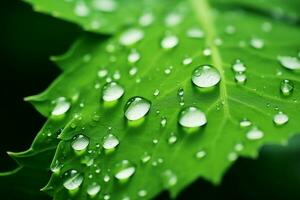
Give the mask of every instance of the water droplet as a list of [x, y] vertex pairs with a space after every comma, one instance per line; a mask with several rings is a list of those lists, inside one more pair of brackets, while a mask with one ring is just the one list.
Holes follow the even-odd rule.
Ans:
[[138, 190], [138, 195], [139, 197], [143, 197], [147, 196], [147, 191], [145, 190], [140, 190], [139, 192]]
[[171, 74], [172, 70], [172, 68], [174, 67], [170, 66], [168, 67], [164, 70], [165, 75], [166, 74], [167, 75]]
[[228, 160], [232, 162], [236, 160], [238, 157], [237, 153], [235, 152], [230, 152], [228, 155]]
[[166, 117], [162, 117], [160, 123], [161, 127], [165, 127], [167, 123], [167, 118]]
[[104, 137], [103, 145], [102, 145], [104, 149], [108, 150], [112, 150], [114, 149], [119, 145], [119, 141], [117, 137], [112, 134], [107, 135], [109, 136]]
[[89, 15], [90, 11], [88, 6], [87, 6], [85, 2], [80, 0], [81, 1], [77, 1], [76, 6], [75, 4], [74, 12], [77, 16], [84, 17], [88, 15]]
[[65, 180], [63, 184], [64, 187], [68, 190], [74, 190], [79, 188], [82, 183], [84, 178], [83, 177], [77, 170], [71, 170], [67, 171], [64, 175], [65, 177]]
[[115, 0], [93, 0], [93, 4], [92, 4], [94, 8], [100, 11], [105, 12], [112, 12], [116, 10], [117, 6], [117, 4]]
[[119, 39], [120, 43], [125, 46], [130, 46], [136, 43], [144, 38], [144, 32], [142, 30], [134, 28], [127, 30], [126, 32], [122, 33]]
[[253, 127], [253, 128], [249, 130], [246, 134], [247, 139], [252, 140], [257, 140], [263, 138], [264, 134], [263, 132], [256, 127]]
[[233, 68], [234, 72], [245, 72], [246, 70], [246, 65], [245, 67], [244, 63], [237, 59], [233, 65], [232, 66], [232, 70]]
[[285, 56], [278, 56], [277, 58], [283, 67], [284, 67], [291, 70], [299, 70], [300, 68], [300, 61], [297, 57]]
[[178, 37], [174, 35], [168, 35], [164, 37], [161, 42], [161, 47], [165, 49], [171, 49], [178, 45], [179, 41]]
[[216, 69], [209, 65], [204, 65], [195, 69], [192, 76], [192, 81], [197, 87], [204, 88], [212, 87], [218, 84], [221, 79], [219, 72]]
[[87, 187], [87, 191], [88, 195], [90, 195], [92, 197], [96, 196], [100, 191], [101, 189], [100, 185], [99, 185], [95, 182], [94, 182]]
[[280, 112], [276, 114], [273, 118], [273, 122], [277, 125], [279, 126], [282, 125], [286, 124], [288, 122], [289, 118], [287, 115], [282, 112]]
[[132, 63], [136, 63], [140, 58], [141, 57], [139, 53], [140, 52], [138, 52], [134, 49], [132, 50], [131, 50], [130, 54], [128, 56], [128, 62]]
[[135, 167], [127, 160], [123, 160], [121, 163], [117, 164], [116, 169], [115, 178], [121, 181], [124, 181], [129, 179], [135, 172]]
[[211, 56], [211, 49], [209, 48], [205, 48], [203, 51], [203, 55], [206, 56]]
[[151, 156], [146, 152], [145, 152], [142, 157], [141, 160], [143, 164], [144, 162], [144, 164], [148, 162], [151, 158]]
[[240, 126], [243, 127], [248, 127], [252, 124], [250, 120], [249, 122], [249, 120], [245, 118], [240, 121]]
[[168, 138], [168, 142], [169, 144], [173, 144], [177, 142], [177, 137], [173, 134], [175, 133], [171, 133], [170, 137]]
[[110, 181], [110, 177], [107, 175], [105, 175], [103, 179], [105, 183], [106, 182], [109, 182]]
[[131, 69], [130, 67], [129, 74], [130, 76], [134, 76], [138, 71], [138, 68], [136, 67], [132, 67]]
[[234, 26], [230, 25], [228, 25], [225, 30], [226, 33], [229, 34], [234, 34], [236, 32], [236, 28]]
[[253, 38], [250, 40], [250, 44], [253, 48], [258, 49], [262, 49], [264, 46], [264, 41], [262, 39], [258, 38]]
[[242, 72], [237, 72], [234, 77], [236, 82], [242, 84], [244, 84], [246, 82], [247, 78], [246, 74]]
[[244, 149], [244, 145], [241, 143], [237, 143], [234, 147], [235, 151], [239, 151], [238, 152], [243, 150]]
[[71, 144], [72, 148], [76, 151], [81, 151], [85, 150], [88, 146], [90, 142], [89, 140], [90, 139], [85, 136], [81, 134], [76, 136], [75, 136]]
[[201, 159], [205, 157], [207, 155], [206, 151], [202, 150], [199, 151], [195, 153], [197, 154], [195, 155], [197, 159]]
[[153, 23], [154, 19], [154, 17], [152, 13], [144, 13], [139, 19], [139, 23], [140, 25], [145, 27], [151, 25]]
[[200, 127], [206, 124], [207, 122], [206, 115], [199, 109], [195, 107], [188, 107], [184, 109], [180, 112], [179, 120], [179, 124], [183, 126], [184, 127], [191, 128]]
[[165, 22], [166, 26], [171, 27], [178, 25], [180, 22], [181, 24], [182, 18], [182, 16], [176, 12], [171, 12], [173, 13], [168, 14], [165, 19]]
[[126, 102], [125, 112], [125, 116], [127, 119], [132, 121], [141, 119], [142, 118], [149, 112], [151, 106], [150, 101], [147, 100], [141, 97], [134, 97], [130, 99], [129, 99], [127, 103]]
[[188, 29], [186, 33], [187, 35], [187, 37], [197, 39], [203, 38], [204, 37], [204, 33], [200, 28], [196, 28], [194, 27], [189, 29]]
[[176, 185], [177, 181], [177, 177], [176, 174], [174, 174], [171, 170], [167, 170], [162, 174], [163, 182], [164, 186], [167, 188], [169, 188], [175, 185]]
[[294, 87], [294, 85], [292, 81], [286, 79], [282, 81], [280, 85], [280, 90], [281, 92], [284, 96], [288, 96], [292, 94]]
[[152, 140], [153, 144], [156, 144], [154, 145], [158, 144], [159, 140], [158, 142], [158, 139], [154, 139]]
[[264, 22], [262, 25], [262, 27], [261, 27], [264, 32], [270, 32], [272, 29], [272, 24], [268, 22]]
[[103, 200], [108, 200], [112, 197], [108, 194], [107, 194], [106, 195], [105, 194], [103, 198], [105, 199]]
[[106, 76], [107, 76], [108, 72], [108, 70], [106, 69], [100, 69], [98, 72], [98, 77], [102, 78]]
[[51, 113], [52, 116], [60, 116], [64, 114], [70, 109], [71, 105], [71, 103], [67, 101], [65, 97], [61, 97], [57, 98], [54, 102], [55, 102], [55, 106]]
[[193, 61], [193, 59], [191, 57], [187, 57], [183, 59], [182, 64], [184, 65], [188, 65], [192, 63]]
[[160, 92], [158, 89], [155, 89], [154, 93], [153, 94], [154, 96], [158, 96]]
[[109, 102], [118, 100], [119, 99], [123, 96], [124, 92], [124, 91], [123, 87], [118, 84], [119, 83], [114, 82], [110, 82], [110, 83], [105, 84], [103, 88], [103, 93], [102, 98], [105, 102]]

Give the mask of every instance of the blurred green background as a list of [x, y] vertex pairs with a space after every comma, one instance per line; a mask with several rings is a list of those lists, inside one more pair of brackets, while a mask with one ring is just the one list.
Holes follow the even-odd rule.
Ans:
[[[23, 101], [23, 97], [41, 92], [60, 74], [59, 70], [54, 64], [49, 61], [49, 56], [62, 54], [67, 50], [74, 41], [82, 32], [77, 26], [45, 15], [33, 12], [30, 6], [18, 0], [2, 0], [0, 8], [0, 42], [1, 98], [1, 122], [0, 167], [0, 171], [6, 171], [15, 168], [17, 165], [6, 155], [6, 151], [22, 151], [28, 148], [37, 133], [46, 120], [40, 115], [27, 103]], [[220, 186], [215, 186], [203, 180], [198, 180], [179, 195], [178, 199], [182, 200], [199, 199], [278, 199], [300, 200], [300, 137], [292, 138], [288, 147], [273, 146], [269, 146], [262, 149], [259, 159], [255, 160], [240, 158], [226, 174]], [[9, 191], [0, 190], [1, 199], [16, 200], [27, 200], [12, 183]], [[164, 193], [156, 199], [169, 199], [167, 193]], [[46, 196], [41, 196], [38, 200], [51, 199]], [[5, 197], [9, 192], [11, 195]]]

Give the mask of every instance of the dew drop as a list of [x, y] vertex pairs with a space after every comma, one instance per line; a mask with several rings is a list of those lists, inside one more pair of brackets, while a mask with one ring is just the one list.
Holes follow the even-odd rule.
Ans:
[[148, 162], [151, 158], [151, 156], [146, 152], [145, 152], [142, 157], [141, 160], [143, 164], [144, 162], [144, 164]]
[[162, 117], [160, 123], [161, 127], [165, 127], [167, 123], [167, 118], [166, 117]]
[[195, 69], [192, 75], [192, 81], [197, 87], [204, 88], [212, 87], [216, 85], [220, 82], [221, 78], [219, 73], [216, 69], [209, 65], [204, 65]]
[[285, 79], [285, 80], [282, 81], [280, 85], [280, 89], [281, 93], [285, 96], [288, 96], [292, 94], [294, 87], [293, 81], [292, 83], [290, 80]]
[[244, 145], [241, 143], [237, 143], [234, 147], [235, 151], [238, 151], [239, 152], [243, 150], [244, 149]]
[[173, 134], [172, 133], [168, 139], [168, 143], [170, 144], [173, 144], [177, 142], [177, 137]]
[[250, 44], [253, 48], [258, 49], [262, 49], [264, 46], [264, 41], [262, 39], [258, 38], [253, 38], [250, 40]]
[[87, 6], [85, 2], [80, 0], [80, 1], [77, 2], [74, 9], [74, 13], [78, 16], [80, 17], [84, 17], [88, 15], [89, 15], [90, 11], [88, 6]]
[[136, 43], [144, 38], [144, 32], [142, 30], [134, 28], [127, 30], [126, 32], [122, 33], [119, 39], [120, 43], [121, 44], [125, 46], [130, 46]]
[[131, 121], [138, 120], [144, 117], [149, 111], [151, 106], [150, 101], [146, 100], [145, 98], [139, 97], [134, 97], [130, 99], [129, 99], [127, 103], [126, 102], [125, 113], [125, 117], [129, 120]]
[[137, 75], [135, 74], [138, 72], [138, 68], [136, 67], [132, 67], [131, 69], [130, 67], [129, 74], [131, 76]]
[[249, 130], [246, 134], [247, 139], [252, 140], [257, 140], [263, 138], [264, 134], [263, 132], [256, 127], [253, 127], [253, 128]]
[[109, 102], [118, 100], [119, 99], [123, 96], [124, 92], [124, 91], [123, 87], [118, 84], [119, 83], [114, 82], [110, 82], [110, 83], [105, 84], [103, 88], [103, 93], [102, 98], [105, 102]]
[[143, 197], [147, 196], [147, 191], [145, 190], [140, 190], [139, 192], [138, 190], [138, 195], [139, 197]]
[[177, 178], [176, 174], [174, 174], [171, 170], [166, 170], [163, 174], [162, 173], [163, 183], [166, 188], [169, 188], [175, 185], [176, 185], [178, 179]]
[[108, 75], [108, 70], [106, 69], [100, 69], [98, 72], [98, 77], [102, 78]]
[[239, 124], [240, 124], [240, 127], [248, 127], [252, 124], [250, 120], [249, 122], [249, 120], [245, 118], [241, 120]]
[[68, 190], [74, 190], [79, 188], [82, 183], [84, 178], [83, 177], [77, 170], [69, 170], [71, 171], [67, 171], [64, 175], [66, 179], [65, 180], [63, 184], [64, 187]]
[[199, 109], [195, 107], [188, 107], [184, 109], [180, 112], [179, 119], [179, 124], [184, 127], [191, 128], [200, 127], [206, 124], [207, 122], [206, 115]]
[[232, 66], [233, 71], [236, 72], [245, 72], [246, 70], [246, 66], [241, 61], [237, 59], [233, 65]]
[[85, 150], [88, 146], [90, 142], [89, 140], [90, 139], [85, 136], [81, 134], [76, 136], [75, 136], [71, 144], [72, 148], [76, 151], [81, 151]]
[[211, 49], [209, 48], [205, 48], [203, 51], [203, 55], [206, 56], [211, 56]]
[[55, 106], [51, 113], [52, 116], [60, 116], [64, 114], [70, 109], [71, 105], [71, 103], [67, 101], [65, 97], [61, 97], [57, 98], [54, 102], [55, 102]]
[[139, 60], [141, 56], [140, 56], [139, 52], [138, 52], [134, 49], [133, 49], [128, 56], [128, 62], [131, 63], [135, 63]]
[[284, 67], [290, 70], [299, 70], [300, 68], [300, 61], [297, 57], [285, 56], [278, 56], [277, 58], [283, 67]]
[[174, 35], [168, 35], [164, 37], [161, 42], [161, 47], [164, 49], [171, 49], [178, 45], [179, 41], [178, 37]]
[[121, 163], [117, 164], [116, 169], [115, 178], [121, 181], [123, 181], [129, 179], [135, 172], [135, 167], [127, 160], [123, 160]]
[[244, 84], [246, 82], [247, 78], [246, 74], [242, 72], [237, 72], [234, 77], [236, 82], [240, 84]]
[[139, 24], [142, 26], [146, 27], [152, 24], [154, 20], [154, 17], [152, 13], [144, 13], [139, 19]]
[[93, 0], [93, 7], [98, 10], [104, 12], [112, 12], [116, 10], [117, 6], [117, 4], [115, 0]]
[[176, 12], [171, 12], [173, 13], [168, 14], [165, 19], [165, 22], [166, 26], [171, 27], [175, 26], [181, 23], [182, 19], [182, 16]]
[[99, 185], [95, 182], [94, 182], [87, 187], [87, 192], [89, 196], [93, 197], [97, 195], [100, 191], [101, 189], [100, 185]]
[[273, 118], [273, 122], [277, 125], [280, 126], [286, 124], [288, 122], [289, 118], [287, 115], [282, 112], [277, 113]]
[[236, 160], [237, 160], [238, 156], [236, 152], [230, 152], [228, 155], [228, 160], [232, 162]]
[[207, 155], [206, 151], [202, 150], [201, 150], [197, 152], [196, 152], [195, 156], [197, 159], [201, 159], [205, 157]]
[[154, 93], [153, 94], [154, 96], [158, 96], [160, 92], [158, 89], [155, 89]]
[[112, 134], [107, 135], [109, 136], [104, 137], [103, 143], [102, 147], [107, 150], [112, 150], [116, 148], [119, 144], [119, 141], [117, 137]]
[[195, 27], [188, 29], [186, 33], [187, 37], [197, 39], [203, 38], [204, 37], [204, 33], [200, 28], [196, 28]]
[[183, 59], [182, 64], [185, 65], [190, 65], [193, 61], [194, 60], [190, 57], [187, 57]]

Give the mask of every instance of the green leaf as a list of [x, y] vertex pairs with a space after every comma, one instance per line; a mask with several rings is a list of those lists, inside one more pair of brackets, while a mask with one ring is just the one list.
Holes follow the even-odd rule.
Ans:
[[[73, 199], [88, 199], [87, 189], [95, 182], [101, 186], [100, 197], [110, 195], [112, 199], [121, 199], [128, 196], [133, 200], [144, 194], [148, 200], [167, 188], [174, 197], [186, 186], [200, 176], [217, 184], [226, 170], [238, 156], [255, 157], [260, 147], [268, 143], [286, 143], [288, 138], [300, 131], [299, 112], [300, 84], [299, 71], [286, 69], [280, 63], [277, 57], [290, 56], [294, 62], [299, 62], [298, 53], [300, 45], [299, 36], [299, 27], [285, 17], [278, 19], [273, 18], [269, 13], [262, 13], [265, 4], [260, 4], [251, 9], [245, 9], [240, 2], [220, 3], [213, 1], [213, 8], [205, 1], [192, 0], [188, 2], [175, 3], [167, 7], [160, 3], [153, 23], [147, 27], [132, 23], [133, 27], [120, 32], [105, 42], [95, 35], [89, 35], [79, 40], [66, 56], [55, 60], [65, 72], [42, 94], [28, 98], [42, 114], [49, 117], [50, 122], [57, 122], [63, 130], [59, 136], [60, 140], [52, 166], [53, 174], [51, 180], [44, 189], [54, 196], [54, 199], [67, 199], [71, 195]], [[191, 81], [193, 72], [198, 66], [211, 64], [220, 74], [221, 82], [207, 90], [197, 88]], [[150, 112], [143, 119], [136, 122], [128, 122], [124, 116], [124, 111], [127, 101], [134, 96], [140, 96], [151, 102]], [[178, 122], [181, 110], [190, 106], [198, 107], [206, 114], [207, 124], [199, 129], [190, 129], [181, 127]], [[111, 79], [115, 79], [124, 88], [125, 94], [116, 102], [112, 103], [102, 102], [103, 86]], [[44, 1], [46, 5], [40, 8], [51, 12], [61, 9], [59, 13], [64, 18], [78, 23], [85, 27], [90, 21], [84, 21], [70, 14], [72, 9], [66, 7], [64, 2]], [[70, 192], [63, 187], [64, 173], [70, 170], [77, 170], [80, 174], [77, 178], [84, 177], [79, 189]], [[119, 163], [127, 159], [135, 168], [135, 172], [127, 182], [121, 183], [114, 178]], [[235, 78], [236, 74], [231, 68], [238, 58], [246, 67], [244, 74], [247, 78], [246, 83], [236, 83]], [[109, 153], [102, 147], [103, 139], [112, 133], [120, 142], [115, 151]], [[89, 144], [85, 152], [77, 152], [72, 149], [72, 143], [79, 134], [88, 138]], [[135, 43], [125, 45], [120, 44], [120, 39], [129, 31], [138, 31], [141, 40]], [[98, 30], [102, 32], [114, 32], [125, 27], [122, 20], [112, 20], [111, 26]], [[288, 80], [293, 83], [293, 90], [290, 95], [285, 96], [279, 91], [282, 80]], [[273, 121], [273, 117], [281, 111], [289, 117], [288, 123], [278, 126]], [[62, 116], [50, 116], [63, 97], [63, 106], [71, 105]], [[164, 49], [160, 46], [162, 39], [173, 35], [174, 48]], [[135, 63], [128, 62], [128, 55], [136, 50], [142, 57]], [[35, 150], [41, 152], [48, 145], [43, 145], [46, 136], [41, 139], [38, 144], [42, 144]], [[246, 134], [255, 129], [257, 140], [251, 140]], [[246, 117], [252, 124], [247, 127], [241, 127], [240, 123]], [[100, 70], [107, 70], [109, 75], [101, 78]], [[186, 32], [191, 31], [199, 38], [191, 38]], [[145, 7], [138, 4], [135, 9], [139, 12]], [[147, 163], [142, 162], [145, 155], [150, 156]], [[122, 6], [127, 13], [132, 13], [128, 7]], [[111, 178], [107, 183], [104, 179], [107, 175]], [[137, 73], [133, 75], [133, 69], [137, 69]], [[112, 21], [123, 24], [115, 25]], [[230, 7], [223, 7], [224, 3]], [[125, 22], [127, 16], [123, 14]]]

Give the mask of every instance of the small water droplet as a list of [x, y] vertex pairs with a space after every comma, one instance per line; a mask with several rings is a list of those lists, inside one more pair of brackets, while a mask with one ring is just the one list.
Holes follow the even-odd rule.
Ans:
[[264, 46], [264, 41], [262, 39], [258, 38], [253, 38], [250, 40], [250, 44], [253, 48], [258, 49], [262, 49]]
[[161, 127], [165, 127], [167, 123], [167, 118], [166, 117], [162, 117], [160, 123]]
[[164, 70], [165, 75], [166, 74], [167, 75], [171, 74], [172, 70], [172, 68], [174, 67], [170, 66], [168, 67]]
[[246, 67], [243, 62], [241, 62], [238, 58], [232, 66], [233, 71], [236, 72], [245, 72], [246, 71]]
[[211, 56], [211, 49], [209, 48], [205, 48], [203, 51], [203, 55], [206, 56]]
[[187, 37], [197, 39], [203, 38], [204, 36], [204, 32], [199, 28], [194, 27], [189, 29], [188, 29], [186, 33]]
[[244, 149], [244, 145], [241, 143], [237, 143], [234, 147], [235, 151], [238, 151], [239, 152], [243, 150]]
[[195, 155], [197, 159], [201, 159], [205, 157], [207, 155], [206, 151], [202, 150], [199, 150], [198, 153], [197, 151]]
[[177, 178], [176, 174], [174, 174], [171, 170], [166, 170], [163, 174], [162, 173], [163, 183], [166, 188], [169, 188], [175, 185], [176, 185], [178, 179]]
[[122, 33], [119, 39], [121, 45], [128, 46], [130, 46], [136, 43], [144, 38], [144, 32], [142, 30], [134, 28], [127, 30], [126, 32]]
[[284, 96], [288, 96], [292, 94], [294, 87], [294, 85], [292, 81], [286, 79], [282, 81], [280, 85], [280, 90], [281, 92]]
[[288, 122], [289, 118], [287, 115], [282, 112], [277, 113], [275, 116], [274, 114], [273, 121], [274, 123], [279, 126], [286, 124]]
[[151, 156], [146, 152], [145, 152], [142, 157], [141, 160], [143, 164], [144, 162], [144, 164], [148, 162], [151, 158]]
[[107, 194], [106, 195], [105, 194], [103, 198], [105, 199], [103, 200], [108, 200], [112, 197], [108, 194]]
[[104, 182], [109, 182], [110, 181], [110, 177], [107, 175], [105, 175], [103, 179]]
[[76, 3], [74, 10], [75, 15], [80, 16], [78, 17], [83, 17], [88, 16], [90, 12], [89, 8], [84, 1], [80, 0]]
[[179, 13], [175, 12], [171, 12], [173, 13], [168, 14], [165, 19], [165, 22], [166, 26], [171, 27], [175, 26], [181, 23], [182, 19], [182, 17]]
[[152, 24], [154, 20], [154, 15], [151, 13], [144, 13], [139, 19], [139, 24], [142, 26], [146, 27]]
[[107, 135], [109, 136], [104, 137], [103, 143], [102, 147], [107, 150], [112, 150], [116, 148], [119, 144], [119, 141], [117, 137], [112, 134]]
[[94, 4], [92, 4], [95, 9], [103, 12], [112, 12], [116, 10], [117, 6], [117, 4], [115, 0], [93, 0], [92, 3]]
[[63, 115], [70, 109], [71, 105], [71, 103], [67, 101], [65, 97], [60, 97], [58, 98], [54, 101], [55, 105], [55, 106], [51, 113], [52, 116], [59, 116]]
[[292, 70], [299, 70], [300, 68], [300, 61], [297, 57], [285, 56], [278, 56], [277, 58], [281, 64], [281, 65], [287, 69]]
[[128, 120], [133, 121], [138, 120], [144, 117], [149, 111], [151, 106], [150, 101], [146, 100], [145, 98], [139, 97], [134, 97], [130, 99], [129, 99], [127, 103], [126, 102], [125, 112], [125, 116]]
[[240, 121], [240, 126], [243, 127], [248, 127], [252, 124], [250, 120], [249, 122], [249, 120], [245, 118]]
[[139, 53], [140, 52], [138, 52], [134, 49], [132, 50], [131, 50], [130, 54], [128, 56], [128, 62], [131, 63], [137, 63], [135, 62], [139, 61], [140, 57], [141, 57]]
[[158, 89], [155, 89], [154, 93], [153, 94], [154, 96], [158, 96], [160, 92]]
[[247, 139], [252, 140], [257, 140], [263, 138], [264, 134], [261, 130], [256, 127], [253, 127], [253, 128], [249, 130], [246, 134]]
[[118, 84], [119, 83], [114, 82], [110, 82], [110, 83], [105, 84], [103, 88], [103, 92], [102, 98], [105, 102], [109, 102], [118, 100], [119, 99], [123, 96], [124, 92], [124, 91], [123, 87]]
[[247, 78], [246, 74], [242, 72], [237, 72], [234, 77], [236, 82], [240, 84], [244, 84], [246, 82]]
[[171, 49], [178, 45], [179, 41], [178, 37], [174, 35], [168, 35], [164, 37], [161, 42], [161, 47], [164, 49]]
[[135, 167], [127, 160], [123, 160], [122, 162], [116, 165], [116, 169], [115, 178], [121, 181], [128, 180], [135, 172]]
[[168, 138], [168, 142], [169, 144], [173, 144], [177, 142], [177, 137], [173, 134], [175, 133], [171, 133], [170, 137]]
[[206, 115], [199, 109], [195, 107], [188, 107], [184, 109], [180, 112], [179, 119], [179, 124], [184, 127], [191, 128], [200, 127], [206, 124], [207, 122]]
[[229, 33], [230, 35], [235, 33], [236, 32], [236, 28], [232, 25], [227, 25], [229, 26], [226, 26], [225, 31], [228, 35]]
[[84, 178], [83, 177], [77, 170], [70, 170], [68, 171], [64, 174], [65, 180], [63, 184], [64, 187], [68, 190], [74, 190], [79, 188], [82, 183]]
[[76, 136], [75, 136], [71, 144], [72, 148], [76, 151], [81, 151], [85, 150], [88, 146], [90, 141], [88, 140], [90, 139], [85, 136], [81, 134]]
[[100, 185], [99, 185], [95, 182], [94, 182], [87, 187], [87, 192], [89, 196], [93, 197], [97, 195], [100, 191], [101, 189]]
[[237, 153], [235, 152], [230, 152], [228, 155], [228, 160], [232, 162], [236, 160], [238, 157]]
[[187, 57], [183, 59], [182, 64], [185, 65], [190, 65], [193, 61], [194, 60], [190, 57]]
[[216, 69], [209, 65], [204, 65], [195, 69], [192, 76], [192, 81], [197, 87], [204, 88], [212, 87], [216, 85], [220, 82], [221, 78], [219, 73]]
[[98, 77], [102, 78], [106, 76], [107, 76], [108, 72], [108, 70], [106, 69], [100, 69], [98, 72]]
[[131, 69], [130, 67], [129, 74], [131, 76], [137, 75], [135, 74], [138, 72], [138, 68], [136, 67], [132, 67]]
[[147, 191], [145, 190], [140, 190], [139, 192], [138, 190], [138, 195], [139, 197], [143, 197], [147, 196]]

